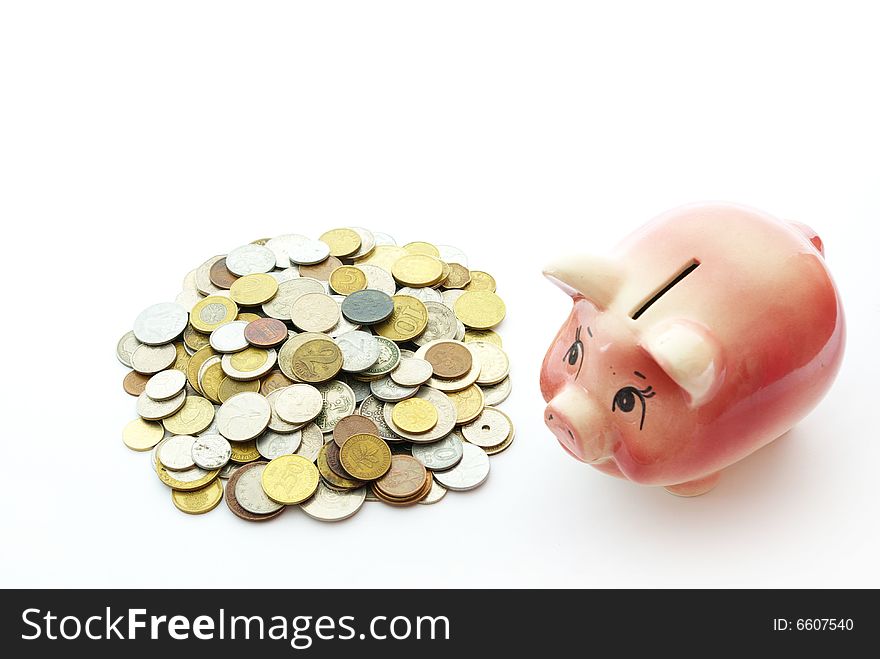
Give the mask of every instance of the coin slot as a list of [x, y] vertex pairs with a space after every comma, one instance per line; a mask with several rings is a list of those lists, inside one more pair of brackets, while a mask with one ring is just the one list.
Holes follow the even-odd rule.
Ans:
[[654, 293], [631, 313], [631, 319], [636, 320], [664, 295], [688, 276], [701, 264], [697, 259], [692, 259], [688, 264], [658, 290]]

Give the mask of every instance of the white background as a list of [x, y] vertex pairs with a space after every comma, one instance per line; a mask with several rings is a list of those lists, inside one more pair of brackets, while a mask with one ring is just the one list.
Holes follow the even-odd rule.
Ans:
[[[525, 2], [175, 2], [4, 2], [0, 17], [0, 203], [4, 319], [2, 325], [3, 514], [0, 518], [0, 586], [880, 586], [880, 518], [877, 511], [878, 250], [880, 127], [878, 15], [868, 2], [593, 3]], [[449, 495], [438, 505], [399, 510], [373, 502], [346, 524], [322, 525], [293, 510], [266, 526], [242, 523], [223, 506], [201, 518], [180, 514], [150, 469], [148, 456], [126, 450], [119, 431], [134, 414], [134, 400], [124, 394], [114, 346], [143, 306], [175, 297], [184, 274], [210, 256], [258, 237], [287, 232], [311, 234], [349, 223], [388, 232], [403, 242], [418, 239], [458, 245], [470, 255], [472, 266], [495, 273], [510, 313], [501, 330], [513, 363], [514, 394], [505, 405], [519, 427], [515, 445], [493, 460], [490, 480], [474, 493]], [[571, 303], [539, 275], [544, 262], [569, 249], [602, 251], [655, 214], [680, 204], [709, 199], [738, 201], [812, 225], [822, 237], [848, 313], [849, 347], [838, 381], [822, 404], [788, 435], [728, 470], [714, 492], [691, 501], [607, 477], [567, 457], [543, 424], [538, 374], [541, 358]]]

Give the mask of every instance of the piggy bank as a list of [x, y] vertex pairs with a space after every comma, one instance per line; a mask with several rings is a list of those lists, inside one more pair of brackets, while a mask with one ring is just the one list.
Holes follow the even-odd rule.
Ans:
[[722, 470], [787, 432], [821, 400], [838, 372], [845, 345], [845, 318], [837, 290], [825, 263], [822, 241], [805, 225], [782, 221], [753, 209], [727, 204], [688, 205], [660, 216], [624, 239], [607, 259], [582, 255], [563, 258], [545, 270], [545, 275], [573, 299], [573, 310], [545, 356], [539, 381], [546, 405], [545, 422], [568, 453], [605, 473], [686, 496], [700, 495], [715, 486]]

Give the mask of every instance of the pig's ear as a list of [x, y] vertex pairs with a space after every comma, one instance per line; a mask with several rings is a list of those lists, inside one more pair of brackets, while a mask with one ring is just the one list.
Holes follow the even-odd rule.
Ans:
[[622, 281], [620, 273], [614, 263], [599, 257], [583, 255], [571, 255], [560, 259], [543, 270], [544, 275], [571, 296], [582, 296], [595, 305], [598, 309], [606, 309], [615, 297]]
[[723, 373], [722, 353], [717, 342], [708, 329], [687, 321], [677, 320], [664, 323], [650, 330], [642, 337], [640, 344], [651, 356], [665, 373], [689, 395], [691, 406], [698, 407], [704, 404], [715, 394], [721, 381]]

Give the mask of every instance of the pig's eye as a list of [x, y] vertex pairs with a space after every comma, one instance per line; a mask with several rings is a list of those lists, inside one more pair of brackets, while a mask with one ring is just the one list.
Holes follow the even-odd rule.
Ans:
[[612, 411], [620, 411], [624, 413], [631, 413], [636, 407], [637, 402], [640, 406], [640, 424], [639, 429], [643, 429], [646, 409], [646, 399], [654, 396], [655, 394], [651, 385], [644, 389], [639, 389], [632, 386], [627, 386], [618, 390], [615, 394], [612, 403]]
[[582, 363], [584, 354], [584, 347], [580, 337], [581, 329], [579, 326], [576, 331], [575, 340], [568, 349], [563, 357], [563, 361], [567, 363], [571, 366], [578, 366], [577, 372], [575, 377], [578, 377]]

